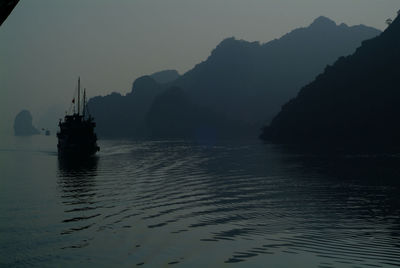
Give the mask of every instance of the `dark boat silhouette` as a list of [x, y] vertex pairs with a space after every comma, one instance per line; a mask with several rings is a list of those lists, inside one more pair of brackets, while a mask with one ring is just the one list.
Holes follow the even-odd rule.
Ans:
[[43, 131], [45, 136], [50, 136], [50, 132], [51, 133], [49, 129], [46, 129], [42, 128], [42, 132]]
[[57, 134], [58, 142], [57, 146], [59, 155], [82, 157], [93, 155], [100, 149], [97, 143], [97, 137], [94, 131], [96, 124], [93, 117], [89, 113], [86, 102], [86, 90], [84, 90], [82, 115], [80, 112], [80, 77], [78, 80], [78, 96], [77, 113], [75, 113], [75, 97], [73, 100], [74, 107], [72, 115], [65, 115], [63, 122], [60, 118], [59, 126], [60, 130]]

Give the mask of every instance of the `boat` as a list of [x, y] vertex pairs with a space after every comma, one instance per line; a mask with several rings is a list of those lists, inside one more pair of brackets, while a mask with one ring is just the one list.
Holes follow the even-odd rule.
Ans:
[[45, 136], [50, 136], [50, 131], [51, 130], [42, 128], [41, 130], [43, 131]]
[[86, 101], [86, 89], [84, 90], [83, 97], [83, 108], [81, 114], [80, 89], [80, 78], [78, 78], [78, 89], [77, 112], [75, 112], [76, 108], [75, 97], [72, 101], [73, 105], [73, 113], [65, 115], [64, 120], [59, 120], [59, 130], [57, 133], [58, 142], [57, 146], [59, 155], [82, 157], [93, 155], [100, 150], [99, 146], [97, 144], [97, 137], [94, 131], [96, 124], [93, 117], [90, 115]]

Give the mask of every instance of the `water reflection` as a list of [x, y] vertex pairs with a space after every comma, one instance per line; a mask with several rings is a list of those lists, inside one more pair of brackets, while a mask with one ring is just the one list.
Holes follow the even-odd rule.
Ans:
[[[308, 255], [319, 265], [326, 267], [374, 266], [379, 267], [400, 265], [398, 250], [400, 246], [400, 205], [398, 200], [399, 188], [398, 180], [400, 167], [399, 159], [395, 156], [335, 155], [322, 155], [288, 151], [283, 148], [256, 144], [223, 144], [210, 147], [186, 142], [143, 142], [132, 144], [117, 144], [103, 147], [100, 169], [96, 158], [89, 162], [72, 162], [59, 161], [59, 183], [63, 202], [66, 208], [64, 222], [66, 227], [62, 233], [73, 237], [71, 247], [82, 247], [91, 246], [97, 249], [101, 244], [94, 237], [104, 236], [116, 246], [105, 250], [133, 255], [133, 262], [158, 266], [179, 262], [183, 264], [190, 248], [196, 248], [196, 257], [210, 254], [209, 249], [218, 247], [218, 259], [212, 262], [220, 264], [259, 260], [258, 264], [265, 263], [272, 267], [281, 265], [285, 258]], [[134, 241], [126, 247], [118, 246], [124, 240]], [[117, 239], [116, 233], [122, 234], [124, 239]], [[134, 252], [123, 252], [130, 247]], [[176, 241], [170, 246], [166, 241]]]
[[[225, 188], [225, 192], [233, 191], [229, 202], [236, 203], [232, 212], [241, 216], [235, 220], [238, 228], [216, 233], [210, 240], [229, 239], [243, 240], [264, 237], [269, 243], [249, 248], [233, 254], [226, 262], [240, 262], [263, 253], [282, 252], [293, 254], [310, 253], [329, 261], [329, 266], [336, 267], [343, 264], [382, 267], [399, 266], [398, 249], [400, 245], [400, 223], [399, 182], [400, 160], [397, 155], [307, 154], [289, 152], [282, 148], [278, 148], [279, 156], [275, 164], [280, 167], [285, 167], [274, 177], [258, 174], [263, 179], [253, 178], [244, 181], [248, 186], [236, 184]], [[270, 162], [265, 161], [264, 166], [268, 166]], [[237, 208], [242, 209], [242, 213], [238, 213]], [[208, 220], [207, 224], [214, 223]]]
[[[400, 155], [396, 154], [353, 154], [349, 153], [337, 154], [301, 154], [293, 154], [285, 160], [288, 163], [295, 162], [302, 166], [305, 172], [318, 172], [325, 177], [338, 180], [348, 181], [355, 180], [367, 184], [383, 184], [385, 185], [400, 186], [400, 182], [398, 178], [400, 177]], [[289, 151], [288, 154], [293, 152]]]
[[[98, 161], [99, 161], [98, 157], [93, 157], [80, 159], [66, 158], [58, 157], [58, 182], [60, 189], [62, 202], [66, 208], [63, 223], [66, 223], [66, 229], [61, 232], [62, 235], [69, 234], [87, 229], [95, 225], [95, 222], [91, 220], [101, 215], [96, 211], [98, 207], [96, 203], [96, 181]], [[78, 248], [88, 245], [88, 239], [83, 239], [82, 241], [69, 247]]]
[[64, 157], [58, 156], [58, 168], [60, 177], [95, 177], [97, 174], [97, 169], [99, 158], [96, 156], [84, 158], [78, 158]]

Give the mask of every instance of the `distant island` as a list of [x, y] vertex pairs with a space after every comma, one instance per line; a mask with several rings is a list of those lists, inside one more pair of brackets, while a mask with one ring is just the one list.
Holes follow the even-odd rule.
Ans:
[[40, 134], [40, 131], [39, 131], [33, 126], [32, 121], [32, 117], [31, 113], [27, 110], [23, 110], [17, 114], [14, 121], [14, 132], [15, 136], [28, 136]]
[[361, 47], [352, 55], [339, 58], [332, 66], [328, 66], [313, 82], [302, 88], [297, 97], [285, 104], [280, 112], [273, 120], [270, 125], [265, 127], [260, 138], [276, 143], [307, 145], [328, 146], [338, 148], [358, 147], [367, 150], [399, 148], [400, 144], [400, 101], [399, 78], [400, 46], [400, 19], [396, 18], [382, 34], [375, 38], [363, 42]]
[[[169, 70], [138, 78], [134, 83], [131, 92], [124, 96], [118, 93], [113, 93], [107, 96], [93, 98], [88, 102], [92, 113], [96, 118], [98, 135], [102, 137], [113, 138], [164, 137], [187, 138], [194, 137], [205, 129], [216, 137], [254, 136], [263, 125], [270, 122], [279, 111], [281, 106], [291, 98], [295, 97], [301, 87], [312, 81], [328, 64], [332, 64], [338, 57], [352, 54], [363, 40], [372, 38], [380, 34], [379, 30], [362, 25], [350, 27], [344, 24], [339, 25], [325, 17], [318, 17], [309, 27], [296, 29], [280, 38], [264, 44], [228, 38], [222, 41], [205, 61], [197, 65], [191, 70], [180, 76], [176, 71]], [[180, 124], [191, 125], [190, 130], [176, 126]], [[176, 95], [177, 99], [171, 98], [169, 94]]]

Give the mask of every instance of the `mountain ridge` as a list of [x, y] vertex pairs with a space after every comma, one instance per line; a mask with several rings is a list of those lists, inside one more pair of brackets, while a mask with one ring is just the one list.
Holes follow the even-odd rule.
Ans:
[[304, 144], [316, 144], [338, 146], [370, 148], [385, 148], [393, 146], [399, 147], [400, 127], [395, 123], [400, 114], [399, 104], [400, 100], [400, 94], [397, 90], [400, 53], [399, 47], [400, 43], [400, 21], [397, 17], [390, 26], [378, 37], [364, 41], [360, 47], [353, 54], [346, 57], [340, 57], [332, 66], [328, 66], [315, 80], [301, 89], [298, 95], [283, 106], [281, 111], [273, 120], [269, 126], [265, 127], [261, 136], [264, 139], [277, 143]]
[[[194, 105], [208, 114], [207, 110], [225, 122], [220, 122], [220, 126], [228, 126], [232, 129], [215, 129], [216, 124], [210, 118], [210, 126], [214, 131], [232, 135], [236, 133], [237, 129], [250, 128], [255, 132], [275, 115], [286, 101], [295, 96], [301, 87], [314, 79], [317, 74], [321, 72], [326, 65], [333, 62], [338, 57], [349, 53], [357, 48], [362, 41], [378, 34], [379, 30], [368, 27], [361, 27], [355, 32], [349, 27], [337, 26], [335, 22], [334, 31], [328, 31], [323, 37], [310, 30], [311, 26], [296, 29], [278, 39], [265, 43], [238, 40], [233, 37], [227, 38], [220, 42], [207, 58], [173, 81], [164, 84], [156, 82], [150, 75], [138, 78], [133, 84], [132, 91], [124, 96], [111, 95], [90, 100], [91, 111], [98, 120], [98, 130], [100, 136], [122, 136], [134, 137], [138, 135], [151, 136], [153, 124], [149, 124], [147, 115], [156, 96], [173, 87], [183, 89], [183, 99], [188, 99]], [[314, 21], [314, 25], [328, 23], [325, 19], [321, 18]], [[168, 121], [164, 113], [160, 113], [158, 121]], [[160, 101], [171, 99], [166, 97], [158, 100], [158, 107], [163, 107]], [[303, 43], [292, 36], [298, 36], [304, 37]], [[340, 44], [332, 45], [333, 40], [343, 40]], [[198, 119], [205, 126], [206, 120]], [[153, 113], [152, 121], [157, 122]], [[237, 122], [236, 130], [232, 122]], [[122, 117], [124, 122], [119, 123], [114, 121], [122, 121]], [[182, 114], [186, 112], [181, 109]], [[160, 129], [156, 130], [160, 134]]]
[[[317, 74], [321, 72], [326, 65], [332, 63], [340, 56], [351, 54], [364, 40], [378, 35], [381, 31], [365, 26], [337, 26], [335, 22], [325, 17], [319, 17], [307, 27], [298, 28], [284, 35], [278, 39], [265, 43], [237, 40], [232, 37], [224, 39], [211, 53], [209, 57], [181, 76], [172, 85], [186, 89], [191, 97], [228, 114], [232, 114], [232, 118], [239, 119], [251, 124], [259, 124], [277, 113], [281, 105], [296, 94], [299, 88], [314, 79]], [[225, 102], [225, 98], [232, 103], [221, 107], [221, 102]], [[238, 110], [243, 111], [248, 110], [247, 114], [237, 113]], [[322, 36], [320, 31], [326, 30], [331, 29]], [[286, 75], [292, 76], [287, 80]], [[308, 66], [304, 67], [306, 61]]]

